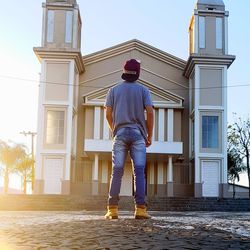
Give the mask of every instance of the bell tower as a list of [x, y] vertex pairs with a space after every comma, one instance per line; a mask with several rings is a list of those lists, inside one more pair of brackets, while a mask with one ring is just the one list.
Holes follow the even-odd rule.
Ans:
[[79, 76], [84, 70], [84, 66], [80, 49], [81, 45], [81, 21], [80, 12], [76, 0], [47, 0], [42, 4], [43, 10], [43, 22], [41, 47], [35, 47], [34, 51], [36, 55], [41, 63], [41, 71], [39, 91], [38, 118], [36, 159], [35, 178], [35, 188], [34, 193], [39, 194], [70, 194], [70, 172], [71, 158], [75, 153], [74, 142], [76, 137], [77, 109], [78, 96]]
[[225, 6], [223, 0], [198, 0], [191, 19], [189, 29], [189, 49], [190, 55], [185, 70], [184, 75], [189, 78], [190, 110], [190, 153], [190, 163], [194, 172], [194, 193], [195, 197], [227, 197], [228, 186], [227, 183], [227, 70], [236, 58], [228, 53], [228, 19], [229, 13], [225, 10]]
[[80, 50], [81, 44], [81, 21], [79, 9], [76, 0], [47, 0], [46, 3], [43, 3], [43, 18], [42, 41], [42, 47], [50, 48], [65, 49], [65, 48], [72, 49], [76, 49]]
[[228, 18], [229, 14], [228, 11], [225, 11], [225, 6], [222, 0], [199, 0], [194, 11], [194, 15], [192, 16], [189, 29], [190, 43], [190, 54], [194, 53], [202, 55], [228, 55]]

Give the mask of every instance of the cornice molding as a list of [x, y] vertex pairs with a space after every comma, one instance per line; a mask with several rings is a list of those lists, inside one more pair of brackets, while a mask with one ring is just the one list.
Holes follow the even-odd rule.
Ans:
[[83, 65], [82, 55], [80, 51], [79, 50], [71, 49], [56, 49], [40, 47], [34, 47], [33, 49], [40, 62], [42, 58], [43, 59], [71, 59], [75, 60], [77, 69], [78, 69], [79, 74], [83, 73], [85, 70], [84, 63]]
[[[139, 79], [138, 82], [145, 86], [149, 89], [150, 93], [160, 98], [162, 100], [157, 100], [153, 101], [154, 107], [163, 108], [169, 107], [176, 108], [183, 108], [183, 106], [184, 98], [164, 89], [158, 87], [149, 83], [143, 79]], [[117, 84], [118, 83], [113, 83], [112, 85], [106, 86], [101, 89], [89, 92], [90, 93], [85, 94], [82, 96], [83, 100], [83, 106], [103, 106], [106, 98], [107, 93], [109, 89]]]
[[70, 3], [68, 2], [54, 2], [52, 1], [48, 2], [48, 1], [45, 3], [46, 2], [42, 3], [42, 7], [51, 7], [56, 9], [71, 8], [79, 8], [78, 4], [75, 2]]
[[216, 65], [225, 65], [229, 68], [235, 59], [236, 57], [233, 55], [225, 55], [221, 56], [205, 55], [191, 54], [187, 62], [183, 75], [187, 78], [189, 78], [193, 70], [195, 65], [197, 64]]

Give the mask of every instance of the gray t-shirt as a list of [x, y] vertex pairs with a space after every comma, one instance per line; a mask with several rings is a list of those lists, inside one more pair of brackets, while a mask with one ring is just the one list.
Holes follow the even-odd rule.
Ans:
[[123, 127], [139, 128], [143, 135], [146, 140], [147, 136], [147, 133], [145, 117], [144, 111], [146, 106], [153, 106], [149, 90], [141, 84], [137, 82], [128, 82], [124, 81], [109, 89], [107, 96], [105, 106], [108, 107], [112, 107], [113, 127], [113, 136], [116, 134], [117, 130]]

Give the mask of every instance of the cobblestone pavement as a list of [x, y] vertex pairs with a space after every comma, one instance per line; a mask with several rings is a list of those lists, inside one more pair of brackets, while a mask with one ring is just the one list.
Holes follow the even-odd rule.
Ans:
[[87, 211], [67, 212], [2, 212], [0, 214], [0, 249], [64, 249], [250, 249], [250, 213], [208, 212], [150, 212], [152, 219], [148, 220], [134, 220], [132, 212], [120, 212], [120, 216], [118, 220], [105, 220], [103, 216], [104, 212], [91, 212]]

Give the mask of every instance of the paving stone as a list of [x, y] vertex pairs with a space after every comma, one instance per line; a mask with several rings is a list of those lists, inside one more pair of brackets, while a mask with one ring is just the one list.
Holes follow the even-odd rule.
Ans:
[[118, 220], [104, 220], [103, 216], [104, 212], [79, 211], [75, 212], [36, 212], [0, 212], [0, 249], [5, 249], [1, 246], [15, 246], [9, 249], [52, 249], [105, 249], [109, 250], [126, 249], [250, 249], [250, 213], [210, 212], [151, 212], [153, 218], [149, 220], [134, 220], [132, 212], [121, 212]]

